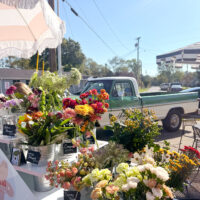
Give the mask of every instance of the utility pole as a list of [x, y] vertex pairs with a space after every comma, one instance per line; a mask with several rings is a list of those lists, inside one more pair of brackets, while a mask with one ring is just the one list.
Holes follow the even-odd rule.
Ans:
[[[135, 46], [137, 49], [137, 62], [138, 68], [140, 66], [139, 55], [140, 42], [139, 44], [141, 37], [138, 37], [136, 38], [137, 42], [135, 45]], [[142, 66], [141, 64], [140, 74], [141, 80], [141, 84], [142, 82]]]
[[[61, 44], [60, 44], [57, 49], [58, 53], [58, 74], [61, 75], [62, 75], [62, 64], [61, 49]], [[59, 18], [59, 0], [57, 0], [57, 15]]]
[[[50, 71], [52, 72], [57, 71], [57, 67], [56, 54], [56, 49], [49, 49], [49, 59]], [[48, 0], [48, 2], [53, 10], [55, 9], [55, 4], [54, 0]]]

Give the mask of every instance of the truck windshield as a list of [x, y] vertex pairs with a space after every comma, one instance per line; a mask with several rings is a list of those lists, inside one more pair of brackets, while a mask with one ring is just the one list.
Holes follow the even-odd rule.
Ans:
[[107, 93], [108, 92], [110, 95], [110, 92], [112, 84], [112, 80], [96, 80], [92, 81], [88, 81], [83, 89], [81, 93], [84, 93], [90, 91], [88, 90], [96, 89], [99, 93], [101, 89], [105, 89]]

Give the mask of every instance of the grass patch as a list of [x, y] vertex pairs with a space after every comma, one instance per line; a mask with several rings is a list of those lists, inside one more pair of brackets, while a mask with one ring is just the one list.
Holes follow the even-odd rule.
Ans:
[[142, 93], [143, 92], [147, 92], [149, 88], [139, 88], [139, 92]]

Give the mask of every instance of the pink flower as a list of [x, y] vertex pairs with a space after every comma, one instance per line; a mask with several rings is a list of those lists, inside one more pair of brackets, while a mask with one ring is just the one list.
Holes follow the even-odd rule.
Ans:
[[83, 155], [84, 154], [87, 152], [87, 148], [81, 148], [80, 151]]
[[94, 146], [92, 146], [87, 149], [91, 152], [94, 152]]
[[6, 92], [7, 95], [11, 95], [14, 94], [14, 93], [17, 88], [13, 85], [11, 86], [9, 86], [11, 87], [7, 89]]
[[91, 137], [91, 133], [88, 131], [86, 131], [85, 136], [86, 134], [86, 138], [87, 138]]
[[75, 109], [67, 108], [64, 110], [64, 114], [63, 117], [64, 119], [73, 118], [77, 115], [76, 114], [74, 110]]
[[72, 119], [73, 123], [77, 125], [79, 125], [83, 124], [84, 120], [82, 118], [76, 117]]

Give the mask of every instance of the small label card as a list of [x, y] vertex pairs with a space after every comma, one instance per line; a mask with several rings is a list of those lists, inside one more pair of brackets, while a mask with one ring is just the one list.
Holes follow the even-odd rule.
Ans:
[[77, 147], [73, 147], [73, 144], [70, 142], [64, 142], [63, 145], [63, 154], [77, 153]]
[[32, 151], [33, 150], [28, 150], [27, 157], [26, 161], [28, 161], [34, 164], [38, 164], [41, 156], [40, 152]]
[[80, 192], [74, 191], [64, 191], [64, 200], [80, 200], [81, 199], [81, 195]]
[[3, 135], [14, 136], [15, 136], [16, 132], [16, 126], [14, 125], [4, 124], [3, 127]]
[[26, 162], [24, 154], [22, 150], [23, 149], [17, 148], [12, 148], [11, 161], [12, 164], [15, 165], [20, 166], [21, 164], [25, 164]]

